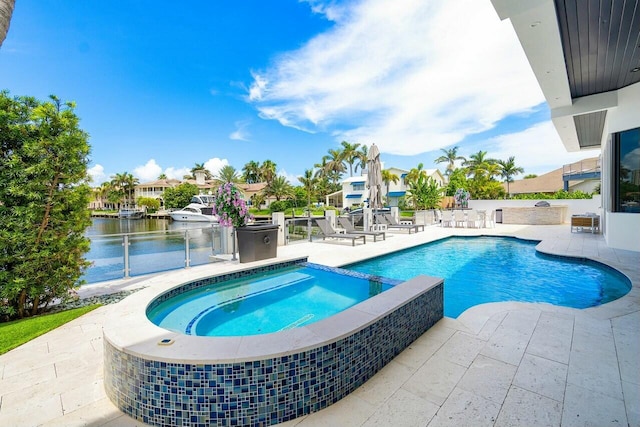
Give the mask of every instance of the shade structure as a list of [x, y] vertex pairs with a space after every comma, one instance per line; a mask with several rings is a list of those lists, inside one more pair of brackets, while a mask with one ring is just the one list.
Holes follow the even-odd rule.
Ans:
[[367, 185], [369, 192], [369, 208], [374, 209], [378, 209], [382, 207], [381, 191], [382, 183], [382, 175], [380, 158], [380, 154], [379, 150], [375, 144], [372, 144], [369, 150], [367, 164], [368, 170], [367, 181]]

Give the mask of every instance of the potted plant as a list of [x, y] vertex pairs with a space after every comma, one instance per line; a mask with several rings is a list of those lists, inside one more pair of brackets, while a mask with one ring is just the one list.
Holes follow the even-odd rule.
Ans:
[[470, 194], [467, 190], [460, 188], [458, 188], [455, 193], [454, 196], [455, 201], [456, 205], [461, 207], [463, 208], [467, 208], [468, 206], [468, 202], [470, 198]]
[[[269, 224], [249, 225], [253, 218], [250, 214], [246, 203], [241, 196], [240, 190], [230, 183], [225, 183], [218, 188], [214, 195], [213, 208], [213, 214], [218, 216], [218, 221], [220, 225], [233, 228], [237, 238], [240, 263], [275, 257], [277, 248], [277, 225]], [[233, 259], [235, 260], [235, 237], [234, 239]]]
[[220, 186], [214, 195], [213, 208], [213, 214], [217, 215], [219, 224], [223, 226], [237, 228], [246, 226], [253, 218], [250, 214], [246, 203], [242, 197], [240, 191], [232, 183], [225, 183]]

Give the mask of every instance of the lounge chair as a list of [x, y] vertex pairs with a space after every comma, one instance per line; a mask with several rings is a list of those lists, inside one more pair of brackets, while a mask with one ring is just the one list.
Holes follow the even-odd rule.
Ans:
[[386, 240], [386, 236], [384, 231], [364, 231], [356, 230], [349, 218], [343, 217], [337, 217], [338, 221], [341, 226], [345, 229], [347, 233], [351, 234], [368, 236], [372, 236], [375, 242], [377, 241], [377, 237], [382, 236], [383, 240]]
[[397, 229], [408, 230], [410, 235], [412, 229], [415, 233], [421, 230], [424, 231], [424, 225], [420, 224], [402, 224], [398, 223], [396, 219], [390, 214], [384, 214], [383, 217], [387, 224], [387, 229]]
[[465, 226], [466, 220], [465, 216], [464, 211], [460, 210], [455, 210], [454, 213], [454, 221], [455, 227], [459, 227], [457, 226], [463, 227]]
[[347, 233], [340, 233], [336, 232], [327, 220], [323, 218], [316, 218], [315, 220], [320, 229], [323, 240], [328, 237], [331, 238], [343, 239], [352, 241], [352, 246], [355, 246], [355, 241], [358, 239], [362, 239], [363, 243], [366, 244], [366, 236]]

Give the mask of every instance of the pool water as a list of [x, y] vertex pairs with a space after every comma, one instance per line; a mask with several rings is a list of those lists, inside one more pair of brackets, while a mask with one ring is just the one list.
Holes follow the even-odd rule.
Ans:
[[631, 288], [631, 283], [624, 275], [604, 265], [588, 260], [545, 255], [534, 250], [537, 243], [513, 238], [497, 237], [453, 237], [343, 267], [355, 271], [397, 279], [406, 280], [421, 274], [444, 278], [444, 316], [456, 318], [468, 308], [482, 303], [508, 301], [541, 302], [582, 309], [606, 303], [624, 296]]
[[152, 304], [147, 312], [147, 317], [158, 326], [174, 331], [199, 336], [243, 336], [276, 332], [312, 323], [335, 314], [388, 289], [399, 281], [371, 278], [367, 275], [310, 265], [294, 266], [205, 286], [182, 293], [156, 305]]

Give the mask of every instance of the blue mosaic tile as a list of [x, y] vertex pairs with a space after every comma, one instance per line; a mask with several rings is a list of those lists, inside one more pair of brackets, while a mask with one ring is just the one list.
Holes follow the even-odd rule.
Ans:
[[[105, 340], [105, 388], [110, 399], [125, 413], [148, 424], [159, 426], [265, 426], [284, 422], [322, 409], [336, 402], [360, 386], [430, 327], [443, 317], [443, 285], [439, 284], [375, 322], [349, 336], [317, 348], [276, 358], [225, 364], [184, 364], [154, 361], [120, 352]], [[191, 283], [196, 287], [211, 283], [205, 280]]]

